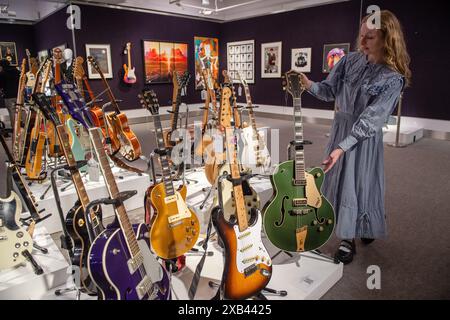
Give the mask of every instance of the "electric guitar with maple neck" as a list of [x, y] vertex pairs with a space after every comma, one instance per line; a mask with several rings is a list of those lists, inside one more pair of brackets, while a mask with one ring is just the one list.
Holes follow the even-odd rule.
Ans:
[[36, 76], [38, 69], [37, 61], [36, 58], [31, 57], [30, 51], [26, 48], [26, 55], [27, 55], [29, 71], [26, 74], [27, 81], [26, 84], [26, 95], [28, 98], [31, 94], [36, 82]]
[[[261, 240], [262, 219], [259, 210], [253, 208], [248, 219], [247, 212], [242, 185], [241, 171], [237, 160], [236, 139], [234, 132], [235, 129], [230, 116], [221, 118], [221, 130], [225, 132], [226, 146], [230, 169], [230, 180], [232, 181], [235, 206], [229, 221], [226, 220], [224, 216], [223, 207], [219, 206], [214, 208], [212, 212], [212, 221], [224, 245], [224, 255], [225, 261], [220, 291], [222, 297], [228, 299], [245, 299], [258, 294], [261, 290], [265, 288], [269, 282], [272, 274], [272, 263], [269, 255]], [[228, 104], [228, 115], [232, 114], [231, 106]]]
[[26, 66], [26, 59], [22, 59], [21, 70], [18, 87], [15, 111], [14, 123], [10, 124], [14, 127], [13, 134], [13, 140], [12, 147], [13, 157], [16, 162], [21, 162], [22, 156], [20, 153], [23, 149], [22, 145], [24, 141], [24, 131], [22, 125], [22, 113], [24, 105], [24, 94], [26, 82], [25, 70]]
[[129, 220], [124, 204], [119, 198], [119, 190], [110, 167], [102, 141], [101, 131], [97, 128], [91, 128], [89, 133], [105, 182], [110, 198], [120, 200], [114, 207], [117, 220], [95, 239], [91, 246], [89, 257], [89, 267], [90, 273], [105, 299], [122, 300], [167, 300], [171, 298], [169, 280], [167, 274], [150, 250], [148, 237], [149, 233], [148, 227], [143, 223], [132, 226]]
[[152, 247], [158, 256], [164, 259], [170, 259], [177, 258], [193, 248], [199, 236], [199, 221], [194, 211], [189, 208], [185, 202], [187, 190], [186, 186], [182, 185], [177, 191], [174, 187], [168, 162], [167, 151], [164, 144], [163, 133], [159, 112], [159, 104], [156, 96], [153, 91], [144, 91], [141, 97], [141, 102], [142, 106], [150, 111], [153, 117], [156, 134], [157, 144], [160, 153], [159, 157], [162, 168], [162, 182], [154, 186], [150, 194], [151, 202], [157, 213], [156, 218], [151, 227], [151, 232], [150, 239]]
[[222, 74], [224, 78], [224, 85], [230, 87], [232, 94], [232, 107], [233, 111], [234, 121], [235, 128], [241, 128], [242, 126], [241, 118], [239, 113], [239, 109], [237, 105], [237, 101], [234, 88], [233, 82], [230, 77], [227, 70], [222, 70]]
[[89, 197], [86, 190], [80, 173], [77, 167], [76, 160], [69, 145], [69, 138], [65, 124], [61, 122], [58, 112], [53, 108], [50, 98], [43, 93], [35, 93], [33, 97], [43, 115], [54, 124], [58, 139], [60, 140], [60, 144], [70, 170], [71, 176], [78, 198], [78, 200], [66, 215], [65, 226], [73, 243], [73, 256], [71, 256], [71, 264], [79, 268], [80, 272], [80, 288], [83, 292], [91, 294], [95, 293], [96, 289], [88, 271], [88, 250], [95, 237], [102, 233], [104, 229], [102, 222], [101, 207], [95, 207], [87, 213], [85, 211], [90, 202]]
[[73, 71], [75, 79], [79, 90], [84, 96], [82, 88], [84, 83], [89, 96], [89, 105], [90, 118], [92, 122], [93, 126], [101, 128], [103, 135], [105, 139], [104, 143], [110, 145], [111, 154], [114, 154], [118, 152], [120, 148], [120, 142], [117, 138], [113, 139], [110, 138], [114, 133], [105, 121], [104, 114], [101, 107], [98, 106], [96, 102], [96, 98], [91, 88], [83, 67], [84, 59], [79, 55], [75, 60]]
[[123, 66], [124, 70], [124, 75], [123, 79], [125, 83], [130, 84], [136, 83], [135, 67], [131, 67], [131, 44], [129, 41], [126, 45], [127, 56], [128, 58], [128, 65], [124, 64]]
[[99, 74], [105, 87], [111, 103], [115, 111], [106, 114], [106, 121], [108, 121], [109, 126], [114, 133], [110, 136], [111, 140], [117, 140], [113, 143], [119, 142], [120, 146], [119, 152], [126, 160], [131, 161], [138, 159], [141, 154], [141, 146], [137, 137], [128, 125], [128, 120], [125, 114], [120, 111], [117, 101], [111, 89], [95, 59], [91, 56], [88, 56], [88, 61]]
[[243, 141], [243, 146], [241, 154], [241, 160], [245, 167], [250, 168], [253, 173], [257, 173], [264, 174], [270, 171], [271, 161], [270, 154], [265, 143], [264, 133], [262, 131], [258, 131], [254, 114], [252, 102], [249, 87], [245, 78], [244, 78], [239, 71], [238, 76], [244, 88], [246, 98], [248, 114], [251, 124], [252, 125], [242, 129], [241, 137]]
[[301, 84], [299, 73], [291, 70], [285, 74], [284, 87], [293, 97], [295, 138], [294, 142], [295, 158], [279, 164], [271, 177], [271, 183], [275, 192], [272, 198], [266, 205], [264, 209], [264, 226], [267, 237], [275, 246], [285, 251], [300, 252], [314, 250], [325, 244], [332, 234], [335, 224], [335, 216], [333, 207], [320, 191], [324, 178], [324, 171], [318, 167], [306, 170], [305, 164], [303, 130], [301, 111], [301, 95], [304, 90]]

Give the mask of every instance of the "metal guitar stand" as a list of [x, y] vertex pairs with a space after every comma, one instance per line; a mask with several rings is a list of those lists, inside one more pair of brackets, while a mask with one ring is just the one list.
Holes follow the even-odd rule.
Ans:
[[[66, 227], [64, 214], [61, 205], [58, 189], [56, 182], [56, 174], [61, 170], [69, 170], [70, 166], [68, 164], [64, 164], [56, 167], [52, 169], [50, 173], [51, 185], [54, 195], [58, 212], [60, 219], [62, 227], [63, 232], [60, 237], [61, 244], [61, 248], [67, 250], [71, 262], [74, 256], [73, 248], [73, 244], [70, 236], [68, 232]], [[80, 300], [81, 292], [78, 287], [74, 283], [74, 286], [62, 289], [55, 290], [55, 296], [60, 296], [64, 294], [69, 292], [76, 291], [76, 300]], [[79, 168], [83, 167], [87, 163], [86, 159], [81, 161], [77, 161], [76, 167]]]

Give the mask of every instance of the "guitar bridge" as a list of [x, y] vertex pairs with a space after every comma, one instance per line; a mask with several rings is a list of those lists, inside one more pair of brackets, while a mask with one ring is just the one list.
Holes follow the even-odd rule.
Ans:
[[[136, 291], [140, 300], [146, 295], [153, 286], [153, 284], [150, 279], [147, 275], [145, 275], [136, 288]], [[156, 290], [152, 290], [151, 294], [149, 296], [148, 300], [154, 300], [156, 297]]]
[[294, 215], [301, 216], [309, 214], [313, 210], [310, 208], [305, 207], [307, 208], [299, 208], [293, 209], [289, 211], [291, 215]]

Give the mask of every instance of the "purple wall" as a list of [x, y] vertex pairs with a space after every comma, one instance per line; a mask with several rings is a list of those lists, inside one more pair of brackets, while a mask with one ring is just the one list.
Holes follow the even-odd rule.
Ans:
[[[111, 44], [114, 76], [109, 82], [118, 99], [123, 99], [122, 108], [140, 108], [136, 95], [143, 89], [143, 68], [142, 39], [163, 40], [185, 42], [189, 44], [189, 73], [194, 74], [193, 36], [203, 36], [218, 37], [220, 41], [220, 69], [226, 68], [226, 42], [255, 39], [255, 84], [250, 86], [254, 104], [263, 104], [286, 105], [285, 95], [281, 88], [281, 79], [261, 79], [261, 43], [283, 41], [282, 71], [290, 70], [290, 48], [312, 47], [312, 72], [307, 75], [316, 82], [323, 79], [328, 75], [321, 72], [323, 45], [329, 43], [349, 43], [353, 51], [358, 31], [361, 1], [356, 0], [222, 24], [182, 18], [89, 6], [82, 6], [82, 29], [76, 32], [77, 54], [85, 56], [85, 43], [102, 43]], [[419, 3], [404, 0], [377, 0], [376, 4], [395, 13], [403, 24], [408, 47], [412, 60], [413, 84], [406, 90], [403, 108], [403, 114], [408, 116], [450, 120], [450, 112], [446, 111], [450, 104], [449, 95], [445, 94], [448, 81], [445, 80], [450, 69], [450, 59], [444, 58], [449, 49], [449, 43], [443, 35], [450, 33], [446, 7], [447, 2], [437, 0]], [[37, 51], [65, 43], [72, 47], [72, 34], [66, 27], [67, 14], [62, 9], [33, 27], [28, 26], [0, 25], [0, 40], [16, 42], [19, 56], [23, 56], [25, 47], [33, 48]], [[123, 46], [129, 41], [133, 43], [132, 56], [139, 83], [129, 86], [121, 82], [122, 66], [126, 61], [126, 56], [122, 55]], [[156, 84], [151, 86], [157, 92], [161, 105], [168, 105], [172, 95], [172, 86], [168, 84]], [[305, 93], [303, 103], [304, 107], [332, 109], [332, 104], [321, 102]], [[188, 103], [197, 103], [201, 101], [199, 91], [195, 91], [192, 80], [188, 89]], [[90, 80], [91, 84], [95, 92], [104, 90], [100, 80]], [[373, 2], [363, 0], [363, 10]], [[240, 97], [238, 101], [244, 101], [244, 97]], [[34, 30], [34, 39], [31, 35]]]
[[19, 67], [23, 58], [26, 58], [26, 54], [25, 49], [29, 49], [32, 56], [36, 55], [34, 38], [33, 31], [33, 25], [6, 24], [0, 23], [0, 42], [15, 42], [18, 58]]

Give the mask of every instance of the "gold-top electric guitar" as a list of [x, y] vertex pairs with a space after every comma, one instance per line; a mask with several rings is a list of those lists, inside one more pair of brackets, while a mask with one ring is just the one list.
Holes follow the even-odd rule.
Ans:
[[162, 169], [162, 182], [154, 186], [151, 192], [150, 198], [153, 206], [157, 212], [156, 217], [151, 227], [150, 241], [153, 249], [160, 258], [167, 259], [171, 259], [179, 257], [191, 249], [195, 244], [199, 235], [199, 222], [197, 217], [193, 210], [188, 207], [185, 201], [187, 191], [186, 186], [182, 185], [180, 189], [175, 191], [170, 171], [162, 131], [163, 133], [159, 112], [159, 104], [156, 96], [153, 91], [144, 91], [140, 97], [142, 106], [148, 109], [153, 116], [155, 130], [156, 132], [157, 145], [160, 151], [160, 161]]

